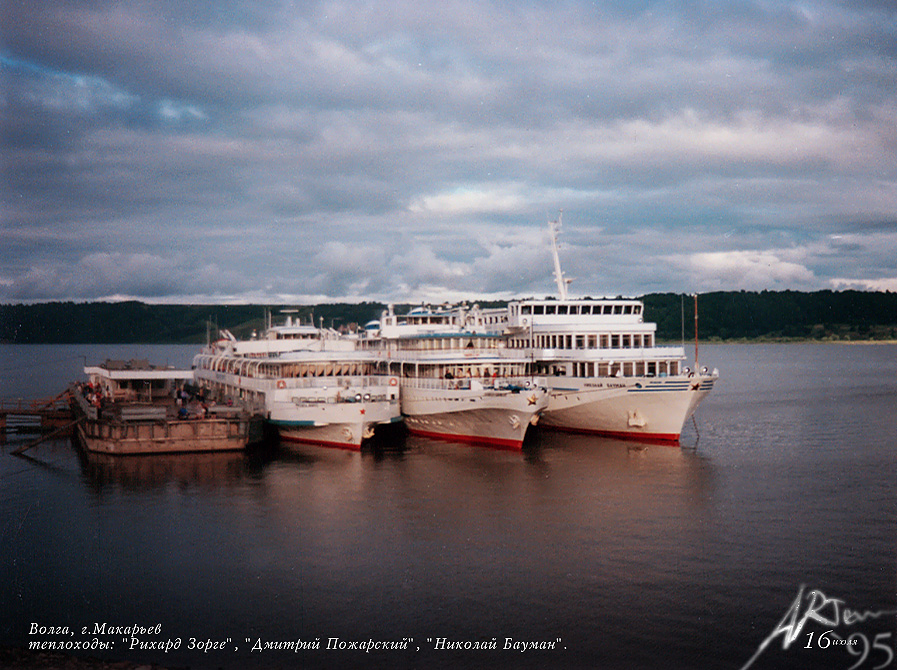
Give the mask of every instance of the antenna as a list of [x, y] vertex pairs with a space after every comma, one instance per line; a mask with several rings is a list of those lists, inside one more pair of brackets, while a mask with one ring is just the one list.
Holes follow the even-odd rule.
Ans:
[[567, 285], [573, 280], [565, 278], [560, 265], [559, 254], [558, 235], [560, 231], [562, 218], [562, 210], [560, 210], [556, 220], [548, 222], [552, 245], [552, 251], [554, 266], [554, 274], [560, 300], [567, 300]]

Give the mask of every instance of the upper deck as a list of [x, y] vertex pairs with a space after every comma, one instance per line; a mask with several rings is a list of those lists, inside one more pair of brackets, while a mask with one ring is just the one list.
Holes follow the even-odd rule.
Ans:
[[510, 302], [508, 306], [508, 328], [512, 330], [522, 330], [552, 328], [574, 328], [582, 330], [611, 330], [622, 327], [642, 326], [637, 330], [653, 329], [654, 324], [645, 324], [643, 317], [644, 306], [641, 301], [634, 299], [568, 299], [564, 300], [527, 300]]

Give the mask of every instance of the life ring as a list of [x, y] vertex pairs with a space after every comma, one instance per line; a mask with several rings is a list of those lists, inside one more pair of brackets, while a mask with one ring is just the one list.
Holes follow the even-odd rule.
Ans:
[[398, 381], [397, 378], [393, 377], [392, 376], [389, 380], [389, 385], [392, 386], [396, 386], [398, 385]]
[[284, 380], [278, 380], [277, 383], [277, 387], [278, 389], [282, 389], [286, 388], [286, 384]]

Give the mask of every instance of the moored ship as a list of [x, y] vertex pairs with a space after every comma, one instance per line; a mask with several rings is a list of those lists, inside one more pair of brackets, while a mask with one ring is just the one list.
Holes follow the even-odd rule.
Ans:
[[282, 352], [271, 356], [251, 356], [233, 353], [202, 353], [194, 357], [195, 378], [219, 397], [246, 400], [258, 407], [268, 422], [277, 429], [282, 440], [359, 450], [363, 442], [372, 437], [376, 428], [401, 421], [398, 379], [382, 372], [380, 361], [368, 353], [338, 350], [316, 351], [299, 350]]
[[402, 414], [409, 432], [428, 437], [512, 449], [521, 448], [529, 426], [536, 424], [549, 399], [544, 382], [533, 376], [531, 362], [518, 353], [508, 350], [505, 336], [479, 331], [471, 326], [477, 322], [478, 307], [471, 312], [465, 306], [440, 308], [420, 307], [399, 318], [391, 308], [366, 330], [360, 346], [376, 352], [386, 360], [390, 374], [396, 375], [400, 382]]
[[704, 367], [698, 370], [687, 368], [684, 346], [657, 346], [655, 339], [656, 324], [644, 321], [644, 303], [633, 299], [570, 299], [567, 293], [568, 281], [561, 272], [557, 241], [561, 217], [550, 224], [555, 276], [559, 296], [557, 300], [524, 300], [511, 302], [507, 308], [506, 323], [502, 323], [514, 348], [531, 353], [538, 372], [546, 375], [550, 389], [549, 403], [540, 421], [541, 426], [576, 432], [592, 433], [627, 439], [678, 443], [684, 425], [716, 383], [719, 374]]

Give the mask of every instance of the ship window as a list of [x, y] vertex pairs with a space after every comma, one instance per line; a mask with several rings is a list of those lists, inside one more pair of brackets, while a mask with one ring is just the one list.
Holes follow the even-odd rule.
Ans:
[[606, 363], [598, 363], [598, 377], [605, 377], [609, 376], [609, 365]]
[[649, 362], [647, 365], [647, 375], [650, 376], [655, 376], [656, 374], [656, 362]]
[[632, 305], [625, 305], [624, 308], [624, 314], [632, 314]]
[[635, 365], [635, 375], [638, 376], [644, 376], [645, 365], [644, 362], [637, 362]]
[[569, 313], [568, 312], [568, 305], [557, 305], [557, 314], [561, 315]]
[[532, 308], [532, 313], [535, 315], [540, 315], [544, 314], [544, 306], [542, 305], [533, 305]]
[[556, 305], [546, 305], [545, 308], [545, 314], [548, 315], [555, 314], [556, 312]]
[[641, 314], [642, 308], [642, 306], [640, 305], [636, 305], [634, 311], [635, 314], [637, 315]]
[[644, 347], [649, 348], [653, 346], [652, 341], [653, 336], [649, 333], [644, 335]]
[[629, 362], [624, 363], [623, 370], [623, 375], [629, 377], [633, 376], [633, 363]]
[[597, 348], [597, 336], [595, 335], [589, 335], [588, 338], [588, 348], [593, 349]]
[[630, 335], [623, 335], [622, 338], [622, 348], [631, 348], [631, 339]]
[[600, 338], [600, 348], [605, 349], [609, 348], [609, 336], [607, 335], [601, 335]]
[[613, 313], [617, 315], [621, 314], [622, 312], [622, 305], [617, 304], [613, 306]]
[[606, 304], [604, 305], [603, 306], [603, 314], [608, 315], [612, 314], [612, 305], [608, 305]]
[[579, 349], [583, 349], [585, 346], [585, 337], [582, 335], [577, 335], [576, 338], [576, 348]]
[[619, 335], [612, 335], [611, 338], [611, 348], [620, 348], [620, 339]]

